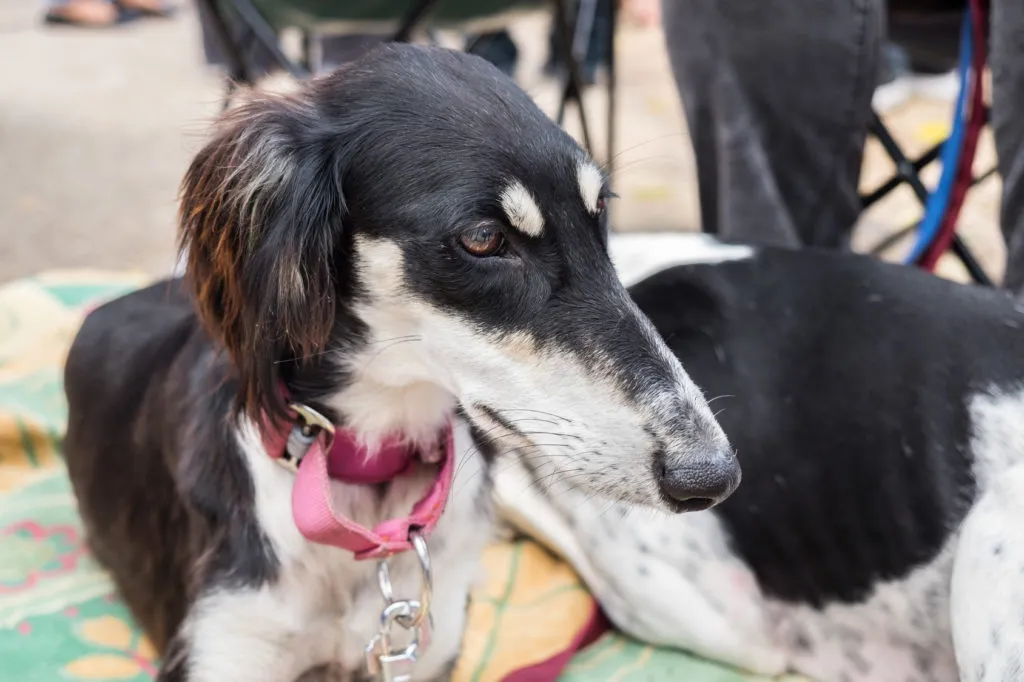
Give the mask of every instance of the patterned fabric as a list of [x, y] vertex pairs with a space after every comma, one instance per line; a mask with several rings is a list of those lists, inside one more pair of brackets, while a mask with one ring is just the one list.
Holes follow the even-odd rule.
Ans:
[[[4, 682], [74, 682], [78, 681], [143, 682], [153, 679], [157, 664], [155, 653], [113, 594], [110, 581], [85, 550], [71, 490], [59, 452], [66, 414], [60, 374], [67, 348], [85, 313], [99, 303], [144, 284], [145, 277], [132, 273], [56, 272], [0, 286], [0, 679]], [[495, 543], [483, 558], [486, 578], [472, 597], [463, 654], [454, 674], [455, 682], [653, 682], [754, 682], [750, 678], [677, 652], [654, 649], [605, 630], [596, 605], [571, 569], [531, 541]], [[600, 634], [600, 638], [573, 657], [573, 653]]]

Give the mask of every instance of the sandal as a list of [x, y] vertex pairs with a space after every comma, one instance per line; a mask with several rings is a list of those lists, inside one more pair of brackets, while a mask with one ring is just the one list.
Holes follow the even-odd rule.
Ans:
[[62, 25], [91, 28], [101, 28], [123, 23], [130, 21], [137, 17], [138, 13], [125, 11], [109, 0], [68, 0], [50, 7], [44, 16], [44, 23], [51, 25]]
[[134, 12], [142, 16], [164, 18], [172, 16], [175, 12], [177, 8], [169, 3], [167, 0], [112, 0], [123, 12]]

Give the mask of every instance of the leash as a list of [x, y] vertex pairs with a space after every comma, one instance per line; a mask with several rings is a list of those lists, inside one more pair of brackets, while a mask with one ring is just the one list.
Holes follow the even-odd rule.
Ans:
[[[365, 647], [367, 672], [381, 682], [410, 682], [416, 661], [430, 645], [431, 625], [432, 570], [426, 538], [437, 524], [446, 506], [454, 474], [454, 439], [451, 422], [446, 426], [437, 456], [423, 457], [400, 438], [390, 438], [371, 453], [351, 430], [338, 428], [318, 411], [300, 403], [290, 403], [287, 409], [292, 428], [286, 431], [275, 427], [271, 420], [264, 418], [262, 433], [264, 448], [273, 460], [296, 475], [291, 497], [293, 518], [300, 533], [310, 541], [350, 551], [356, 560], [377, 559], [378, 586], [385, 605], [380, 615], [378, 632]], [[387, 520], [370, 529], [345, 516], [335, 507], [331, 487], [332, 480], [352, 484], [373, 485], [392, 481], [408, 473], [417, 460], [440, 464], [437, 478], [407, 516]], [[394, 599], [388, 557], [411, 550], [416, 554], [420, 575], [420, 592], [417, 599]], [[404, 631], [408, 643], [403, 646], [396, 644], [396, 627]]]

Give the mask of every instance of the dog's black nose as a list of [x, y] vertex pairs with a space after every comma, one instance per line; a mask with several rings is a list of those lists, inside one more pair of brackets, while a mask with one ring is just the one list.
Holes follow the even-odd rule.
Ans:
[[699, 511], [706, 510], [723, 501], [731, 495], [739, 485], [741, 478], [741, 471], [738, 461], [730, 447], [725, 446], [702, 456], [685, 456], [685, 463], [674, 463], [670, 455], [662, 458], [659, 470], [659, 483], [662, 494], [676, 512]]

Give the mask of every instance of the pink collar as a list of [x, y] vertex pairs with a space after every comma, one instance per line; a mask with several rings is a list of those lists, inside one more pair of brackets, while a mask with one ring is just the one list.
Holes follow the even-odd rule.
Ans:
[[351, 551], [357, 560], [386, 557], [412, 548], [410, 533], [415, 531], [426, 537], [433, 530], [445, 509], [454, 473], [453, 431], [450, 423], [445, 427], [440, 450], [440, 465], [437, 479], [424, 496], [413, 507], [409, 516], [383, 521], [371, 530], [342, 515], [335, 509], [331, 487], [332, 480], [353, 484], [374, 485], [404, 476], [420, 453], [399, 439], [388, 439], [373, 456], [368, 456], [366, 448], [359, 444], [350, 430], [338, 429], [319, 413], [303, 405], [294, 403], [289, 406], [292, 430], [276, 428], [271, 420], [264, 419], [262, 433], [264, 447], [271, 459], [290, 461], [287, 449], [289, 437], [302, 439], [303, 428], [312, 439], [297, 468], [292, 494], [292, 513], [297, 528], [307, 540]]

